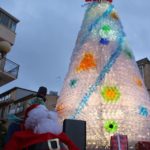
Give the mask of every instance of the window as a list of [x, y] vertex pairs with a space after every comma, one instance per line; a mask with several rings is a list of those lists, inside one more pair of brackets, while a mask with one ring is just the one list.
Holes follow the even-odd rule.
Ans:
[[16, 22], [11, 18], [7, 15], [1, 12], [0, 13], [0, 24], [2, 24], [8, 28], [12, 31], [15, 32], [16, 26]]
[[139, 68], [142, 78], [144, 79], [144, 66], [142, 65], [140, 65]]
[[4, 14], [1, 14], [1, 23], [6, 26], [8, 27], [9, 23], [9, 17]]
[[3, 101], [7, 101], [11, 100], [11, 96], [12, 95], [9, 94], [5, 95], [1, 97], [0, 98], [0, 102]]
[[15, 113], [17, 113], [15, 114], [23, 112], [24, 108], [24, 107], [23, 103], [18, 103], [16, 109]]
[[9, 109], [8, 114], [15, 114], [16, 109], [16, 105], [12, 104], [11, 104]]
[[16, 28], [16, 23], [14, 21], [10, 21], [10, 29], [15, 32]]
[[1, 11], [0, 14], [0, 22], [1, 24], [2, 15]]
[[1, 114], [1, 118], [3, 118], [5, 113], [5, 108], [2, 108]]

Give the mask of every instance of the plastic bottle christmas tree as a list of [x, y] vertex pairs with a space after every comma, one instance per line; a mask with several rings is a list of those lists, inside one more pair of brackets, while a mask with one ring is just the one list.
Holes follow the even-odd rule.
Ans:
[[137, 141], [146, 140], [150, 140], [150, 103], [149, 96], [142, 79], [132, 52], [128, 46], [125, 33], [124, 32], [121, 23], [113, 5], [107, 1], [102, 1], [101, 3], [95, 2], [90, 3], [86, 11], [82, 26], [78, 36], [74, 50], [71, 58], [71, 62], [69, 68], [56, 108], [62, 121], [67, 118], [73, 119], [84, 120], [87, 122], [87, 149], [98, 149], [109, 146], [111, 136], [118, 133], [123, 134], [128, 136], [130, 149], [132, 149]]

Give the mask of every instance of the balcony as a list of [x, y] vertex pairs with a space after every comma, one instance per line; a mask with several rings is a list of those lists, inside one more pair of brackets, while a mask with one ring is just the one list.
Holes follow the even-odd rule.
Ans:
[[0, 58], [0, 87], [16, 79], [17, 79], [18, 75], [19, 67], [19, 65], [10, 60], [6, 58], [2, 58], [1, 60]]
[[0, 40], [2, 41], [6, 41], [12, 45], [14, 45], [15, 38], [16, 34], [15, 33], [16, 26], [19, 21], [19, 20], [10, 14], [0, 7]]

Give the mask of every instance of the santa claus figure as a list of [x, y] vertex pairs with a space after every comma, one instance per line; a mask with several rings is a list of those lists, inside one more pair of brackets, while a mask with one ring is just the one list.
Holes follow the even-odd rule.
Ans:
[[53, 111], [49, 111], [46, 106], [42, 103], [38, 101], [35, 100], [35, 103], [28, 107], [26, 111], [25, 112], [25, 116], [24, 121], [22, 125], [23, 129], [20, 131], [15, 132], [8, 143], [6, 144], [5, 149], [6, 150], [21, 150], [26, 149], [31, 150], [29, 149], [36, 150], [79, 150], [76, 146], [69, 138], [66, 134], [62, 132], [62, 127], [59, 123], [58, 121], [57, 112]]
[[37, 96], [32, 101], [32, 105], [29, 107], [27, 109], [25, 113], [25, 124], [24, 122], [25, 129], [30, 130], [31, 130], [35, 133], [42, 134], [42, 133], [46, 133], [50, 132], [54, 134], [60, 134], [62, 132], [62, 128], [58, 122], [58, 120], [57, 113], [53, 111], [49, 111], [45, 105], [46, 100], [47, 88], [45, 87], [40, 87], [37, 93]]

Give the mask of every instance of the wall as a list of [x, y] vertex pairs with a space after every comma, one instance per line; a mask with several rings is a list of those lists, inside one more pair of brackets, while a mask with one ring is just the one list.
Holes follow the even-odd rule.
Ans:
[[145, 64], [144, 67], [144, 76], [145, 84], [149, 92], [150, 95], [150, 64]]
[[32, 94], [36, 93], [37, 92], [27, 91], [29, 90], [19, 89], [19, 87], [16, 91], [16, 95], [15, 99], [17, 100], [21, 98], [25, 97]]
[[9, 42], [12, 46], [13, 45], [15, 40], [15, 33], [10, 30], [6, 27], [0, 24], [0, 39], [2, 39]]
[[47, 95], [47, 98], [46, 105], [49, 110], [55, 110], [55, 107], [57, 102], [58, 96], [57, 95], [55, 96]]

